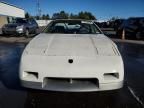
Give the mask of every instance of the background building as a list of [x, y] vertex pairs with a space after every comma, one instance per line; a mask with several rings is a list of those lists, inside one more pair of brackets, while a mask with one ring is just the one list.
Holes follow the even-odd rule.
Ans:
[[4, 2], [0, 2], [0, 34], [1, 32], [1, 27], [5, 24], [6, 24], [11, 21], [14, 17], [18, 17], [23, 18], [25, 17], [25, 11], [23, 9], [19, 8], [18, 7]]

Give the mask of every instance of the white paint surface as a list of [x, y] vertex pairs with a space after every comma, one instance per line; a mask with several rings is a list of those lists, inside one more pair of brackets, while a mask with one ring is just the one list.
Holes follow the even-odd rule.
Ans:
[[19, 17], [24, 18], [25, 17], [25, 13], [24, 10], [11, 5], [1, 2], [0, 3], [0, 15], [3, 15], [15, 17]]
[[[95, 85], [93, 88], [88, 85], [85, 89], [85, 91], [95, 91], [108, 90], [117, 89], [121, 88], [123, 84], [124, 72], [123, 62], [118, 50], [115, 44], [108, 38], [102, 34], [50, 34], [42, 33], [37, 36], [32, 40], [30, 42], [25, 49], [22, 55], [20, 67], [20, 77], [21, 81], [27, 81], [28, 83], [23, 82], [23, 85], [27, 87], [40, 89], [44, 89], [66, 91], [83, 91], [84, 89], [81, 88], [81, 86], [74, 87], [70, 88], [65, 86], [61, 87], [59, 84], [55, 86], [51, 85], [53, 86], [46, 88], [44, 87], [45, 83], [44, 78], [50, 77], [51, 78], [97, 78], [99, 82], [99, 87], [98, 89]], [[34, 75], [26, 73], [28, 72], [37, 72], [38, 74], [38, 78]], [[114, 75], [106, 75], [104, 76], [105, 73], [118, 73], [118, 77]], [[72, 58], [74, 62], [71, 64], [67, 61]], [[34, 86], [33, 82], [34, 83], [37, 84], [41, 84], [41, 86]]]

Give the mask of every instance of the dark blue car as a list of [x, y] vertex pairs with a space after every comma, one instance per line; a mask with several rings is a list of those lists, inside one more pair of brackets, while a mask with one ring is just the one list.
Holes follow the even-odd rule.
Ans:
[[38, 25], [35, 20], [31, 18], [32, 19], [19, 18], [17, 18], [10, 23], [9, 24], [5, 24], [2, 28], [2, 32], [5, 36], [5, 34], [9, 34], [10, 36], [10, 34], [21, 35], [25, 35], [26, 37], [30, 36], [28, 35], [32, 33], [36, 33], [36, 32], [38, 28]]
[[123, 30], [125, 30], [125, 34], [127, 38], [133, 38], [140, 39], [144, 38], [144, 17], [134, 17], [130, 18], [124, 21], [119, 27], [117, 31], [117, 35], [120, 36], [122, 35]]

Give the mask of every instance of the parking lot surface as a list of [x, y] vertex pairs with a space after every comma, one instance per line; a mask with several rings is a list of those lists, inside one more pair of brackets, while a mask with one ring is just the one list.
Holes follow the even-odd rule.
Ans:
[[121, 53], [124, 61], [125, 71], [125, 76], [124, 87], [120, 90], [118, 92], [114, 91], [94, 92], [75, 93], [65, 92], [61, 92], [43, 91], [28, 89], [21, 87], [19, 80], [18, 74], [18, 70], [20, 59], [22, 52], [25, 47], [26, 43], [8, 43], [0, 42], [0, 108], [63, 108], [97, 108], [144, 108], [144, 70], [143, 65], [144, 67], [144, 45], [142, 44], [126, 43], [120, 42], [116, 42]]

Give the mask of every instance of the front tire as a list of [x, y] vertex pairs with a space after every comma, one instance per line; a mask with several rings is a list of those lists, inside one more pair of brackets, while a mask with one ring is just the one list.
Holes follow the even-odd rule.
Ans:
[[30, 34], [28, 29], [26, 29], [25, 33], [25, 37], [28, 38], [29, 38], [29, 36]]
[[2, 35], [5, 36], [7, 34], [3, 31], [2, 30]]
[[36, 28], [34, 32], [34, 34], [37, 34], [38, 32], [38, 28]]

